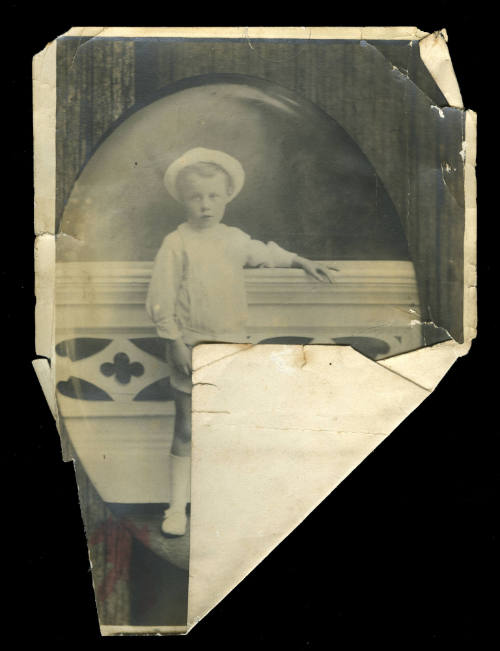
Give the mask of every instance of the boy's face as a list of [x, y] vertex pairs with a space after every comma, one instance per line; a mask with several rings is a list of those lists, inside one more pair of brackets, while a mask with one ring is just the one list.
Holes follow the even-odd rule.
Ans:
[[222, 220], [229, 197], [227, 191], [227, 179], [223, 173], [218, 173], [213, 176], [205, 177], [199, 175], [193, 172], [184, 179], [182, 185], [181, 196], [186, 215], [186, 218], [190, 225], [198, 229], [204, 229], [212, 227], [218, 224]]

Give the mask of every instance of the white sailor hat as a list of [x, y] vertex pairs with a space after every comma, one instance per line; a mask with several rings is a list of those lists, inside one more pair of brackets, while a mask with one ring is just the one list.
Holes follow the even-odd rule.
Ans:
[[186, 167], [200, 162], [213, 163], [219, 166], [228, 174], [232, 181], [232, 191], [228, 200], [234, 199], [241, 190], [243, 186], [245, 178], [245, 173], [243, 168], [239, 161], [233, 157], [225, 153], [220, 151], [197, 147], [189, 150], [170, 164], [165, 173], [164, 178], [164, 183], [170, 195], [179, 202], [180, 200], [176, 185], [177, 178], [180, 171]]

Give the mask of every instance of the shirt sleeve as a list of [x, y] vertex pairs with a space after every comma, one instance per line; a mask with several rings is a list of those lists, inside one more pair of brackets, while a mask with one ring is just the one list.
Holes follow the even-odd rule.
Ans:
[[296, 256], [297, 255], [282, 248], [275, 243], [271, 241], [266, 244], [260, 241], [249, 238], [246, 247], [247, 257], [246, 264], [253, 267], [263, 266], [266, 267], [291, 267]]
[[167, 237], [164, 241], [155, 259], [152, 275], [147, 295], [146, 310], [156, 327], [158, 336], [173, 340], [178, 339], [181, 335], [176, 319], [175, 312], [178, 292], [180, 287], [182, 276], [182, 250], [175, 248], [175, 242]]

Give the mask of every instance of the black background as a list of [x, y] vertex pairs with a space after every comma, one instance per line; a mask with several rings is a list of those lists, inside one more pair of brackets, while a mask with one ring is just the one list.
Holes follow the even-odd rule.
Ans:
[[366, 12], [358, 5], [350, 17], [335, 11], [316, 15], [290, 11], [274, 16], [252, 4], [252, 11], [227, 13], [211, 4], [200, 11], [192, 3], [184, 16], [163, 4], [155, 16], [118, 3], [100, 7], [46, 4], [33, 8], [18, 2], [9, 2], [4, 20], [4, 70], [9, 72], [3, 101], [8, 120], [3, 124], [9, 145], [4, 149], [4, 241], [2, 277], [5, 281], [3, 346], [9, 355], [3, 366], [4, 457], [3, 526], [6, 610], [2, 633], [42, 640], [88, 641], [100, 639], [72, 464], [62, 463], [57, 432], [31, 367], [34, 356], [32, 228], [31, 56], [72, 25], [209, 24], [416, 25], [427, 32], [446, 27], [450, 38], [449, 47], [465, 105], [479, 112], [479, 333], [468, 356], [458, 360], [435, 391], [327, 500], [186, 637], [165, 640], [163, 644], [204, 646], [208, 644], [307, 649], [397, 643], [402, 649], [415, 642], [422, 648], [439, 648], [458, 640], [481, 648], [496, 641], [498, 534], [498, 430], [496, 414], [496, 357], [494, 309], [497, 302], [495, 233], [498, 212], [487, 192], [496, 186], [494, 103], [488, 84], [498, 85], [486, 4], [476, 3], [463, 8], [458, 3], [443, 1], [419, 4], [413, 13], [366, 4]]

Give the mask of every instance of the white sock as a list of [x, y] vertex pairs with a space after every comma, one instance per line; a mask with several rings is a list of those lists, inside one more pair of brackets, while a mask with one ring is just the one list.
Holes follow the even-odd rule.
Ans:
[[170, 505], [169, 509], [171, 512], [178, 511], [184, 512], [187, 504], [190, 500], [191, 456], [181, 456], [170, 454]]

